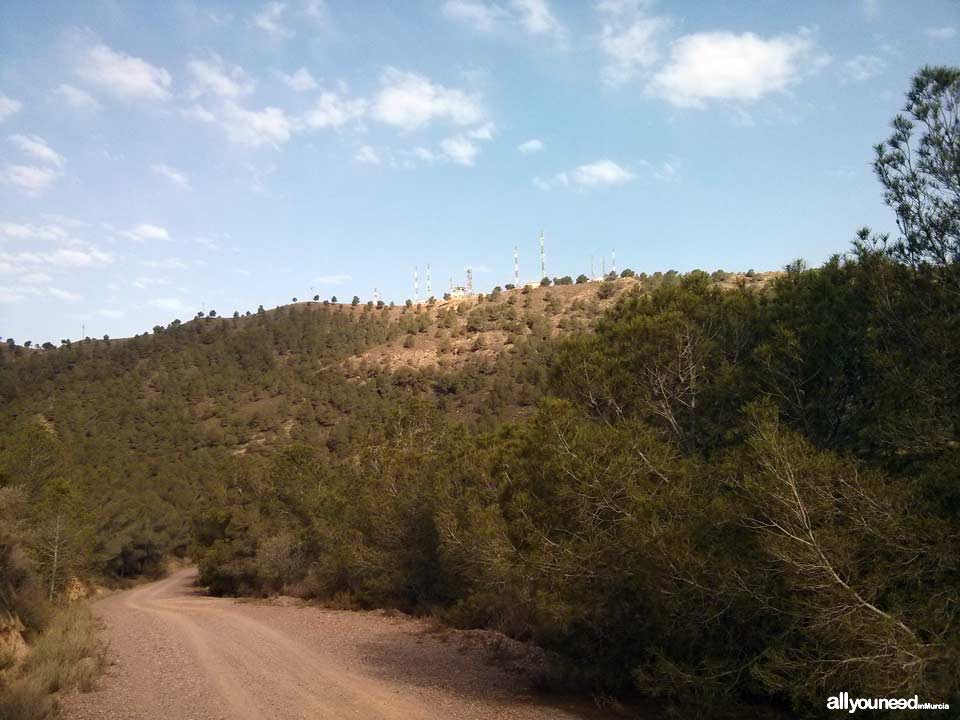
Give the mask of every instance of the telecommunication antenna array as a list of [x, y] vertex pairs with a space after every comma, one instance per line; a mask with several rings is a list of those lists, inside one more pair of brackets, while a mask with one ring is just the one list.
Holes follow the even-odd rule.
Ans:
[[468, 294], [472, 294], [473, 290], [473, 275], [471, 267], [467, 267], [466, 270], [467, 285], [466, 290]]
[[426, 286], [427, 297], [433, 296], [432, 295], [431, 270], [429, 262], [427, 265]]
[[545, 243], [544, 234], [541, 229], [540, 238], [540, 256], [541, 274], [541, 278], [546, 277], [545, 260]]
[[515, 263], [514, 272], [514, 283], [515, 287], [519, 287], [520, 284], [519, 277], [518, 247], [515, 244], [514, 251], [514, 259]]
[[415, 267], [414, 272], [414, 280], [415, 298], [415, 302], [419, 303], [419, 278], [418, 267]]

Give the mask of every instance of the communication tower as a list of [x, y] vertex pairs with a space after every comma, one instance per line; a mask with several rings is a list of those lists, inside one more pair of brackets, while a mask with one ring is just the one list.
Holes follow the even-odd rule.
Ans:
[[514, 287], [520, 287], [519, 274], [518, 248], [515, 244], [514, 253], [514, 259], [515, 263], [514, 272]]
[[541, 229], [540, 238], [540, 254], [541, 278], [546, 277], [545, 260], [545, 242], [544, 233]]

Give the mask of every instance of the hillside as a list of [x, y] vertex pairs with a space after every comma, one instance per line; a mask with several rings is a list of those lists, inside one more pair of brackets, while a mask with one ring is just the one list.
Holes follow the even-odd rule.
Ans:
[[[217, 595], [287, 594], [352, 608], [395, 607], [463, 628], [488, 628], [541, 646], [558, 658], [560, 685], [615, 697], [654, 693], [686, 707], [692, 681], [707, 705], [819, 706], [829, 663], [841, 664], [844, 681], [884, 694], [899, 677], [939, 699], [952, 689], [957, 647], [950, 630], [957, 580], [957, 386], [956, 299], [946, 281], [931, 282], [865, 245], [854, 258], [733, 281], [699, 272], [494, 292], [488, 296], [399, 307], [301, 303], [232, 318], [198, 318], [123, 340], [86, 341], [47, 351], [6, 348], [0, 368], [0, 514], [30, 507], [31, 531], [17, 530], [52, 597], [76, 574], [118, 579], [157, 571], [166, 555], [190, 556], [199, 564], [200, 582]], [[17, 601], [17, 614], [38, 602]]]

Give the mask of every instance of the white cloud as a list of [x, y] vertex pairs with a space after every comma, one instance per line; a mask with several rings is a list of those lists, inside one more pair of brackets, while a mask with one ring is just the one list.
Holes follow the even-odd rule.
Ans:
[[289, 140], [293, 127], [284, 110], [274, 107], [267, 107], [258, 111], [248, 110], [228, 101], [224, 106], [221, 116], [217, 120], [226, 131], [229, 139], [234, 142], [251, 147], [271, 146], [278, 147]]
[[131, 281], [131, 285], [139, 289], [144, 289], [156, 285], [165, 285], [170, 283], [168, 281], [158, 278], [141, 276]]
[[567, 34], [566, 28], [555, 16], [548, 0], [510, 0], [508, 5], [502, 4], [488, 0], [446, 0], [441, 7], [442, 14], [449, 19], [462, 23], [480, 32], [491, 32], [499, 26], [512, 25], [517, 26], [529, 35], [552, 35], [557, 42], [563, 43]]
[[75, 269], [95, 267], [106, 265], [114, 261], [113, 256], [92, 246], [88, 246], [84, 249], [70, 248], [62, 248], [44, 252], [34, 252], [0, 253], [0, 267], [5, 268], [5, 272], [36, 272], [38, 268], [45, 267], [61, 269]]
[[566, 36], [566, 30], [553, 13], [548, 0], [512, 0], [512, 6], [519, 17], [519, 21], [529, 34], [535, 35], [552, 34], [560, 41]]
[[534, 178], [534, 185], [540, 189], [546, 191], [558, 187], [566, 187], [572, 184], [585, 188], [593, 188], [624, 185], [635, 178], [635, 173], [608, 159], [604, 159], [591, 163], [581, 165], [568, 172], [560, 172], [547, 179], [538, 177]]
[[29, 273], [19, 278], [19, 281], [25, 284], [29, 284], [33, 285], [40, 284], [46, 284], [52, 282], [52, 277], [46, 273], [38, 272], [32, 272], [34, 273]]
[[85, 91], [68, 84], [61, 84], [51, 92], [55, 96], [71, 107], [76, 109], [97, 110], [101, 108], [99, 102], [91, 95]]
[[162, 227], [150, 224], [144, 223], [137, 226], [120, 234], [124, 237], [139, 242], [150, 240], [171, 240], [168, 230]]
[[465, 132], [465, 135], [472, 139], [485, 141], [492, 140], [496, 132], [496, 127], [493, 122], [488, 122]]
[[528, 154], [537, 153], [543, 151], [545, 147], [545, 145], [540, 139], [533, 138], [524, 142], [518, 146], [518, 150], [523, 154]]
[[9, 137], [10, 142], [12, 143], [23, 152], [30, 155], [39, 160], [55, 167], [62, 167], [65, 162], [64, 158], [50, 147], [44, 139], [35, 135], [16, 134]]
[[172, 270], [186, 269], [188, 266], [184, 261], [176, 257], [172, 257], [159, 260], [148, 260], [141, 262], [142, 265], [153, 269]]
[[853, 82], [865, 81], [877, 75], [884, 70], [886, 64], [882, 58], [872, 55], [858, 55], [843, 63], [841, 67], [841, 76], [844, 81]]
[[304, 92], [312, 90], [317, 87], [317, 83], [309, 71], [306, 67], [301, 67], [292, 74], [280, 73], [280, 76], [288, 87], [296, 92]]
[[661, 37], [671, 24], [667, 17], [649, 15], [646, 11], [647, 3], [640, 0], [605, 0], [597, 5], [602, 21], [602, 28], [599, 43], [609, 62], [602, 70], [603, 80], [610, 85], [620, 85], [632, 79], [640, 72], [651, 68], [660, 58], [659, 42]]
[[171, 77], [166, 69], [152, 65], [145, 60], [116, 51], [101, 43], [87, 50], [76, 71], [79, 77], [104, 88], [120, 97], [133, 99], [164, 100], [170, 98]]
[[259, 12], [253, 17], [253, 25], [275, 38], [280, 38], [287, 37], [293, 34], [292, 30], [281, 24], [281, 19], [285, 12], [286, 4], [281, 2], [269, 2], [262, 6]]
[[478, 0], [447, 0], [442, 7], [442, 12], [445, 17], [468, 24], [475, 29], [483, 31], [491, 31], [499, 21], [509, 18], [509, 13], [501, 6], [491, 3]]
[[0, 172], [0, 182], [17, 188], [21, 190], [28, 195], [35, 196], [39, 195], [46, 191], [61, 175], [60, 171], [49, 167], [45, 167], [14, 164], [7, 164]]
[[[948, 40], [957, 36], [958, 32], [956, 28], [951, 26], [944, 26], [942, 27], [933, 27], [925, 29], [925, 34], [929, 37], [935, 40]], [[0, 119], [2, 119], [2, 115], [0, 115]]]
[[752, 33], [708, 32], [684, 36], [672, 43], [669, 62], [655, 74], [648, 87], [649, 92], [679, 107], [701, 108], [709, 100], [756, 100], [769, 93], [784, 90], [807, 74], [817, 70], [827, 61], [825, 56], [817, 55], [811, 33], [803, 30], [796, 34], [765, 39]]
[[22, 240], [29, 239], [54, 240], [61, 240], [67, 238], [67, 232], [61, 227], [57, 225], [45, 225], [41, 226], [6, 222], [0, 222], [0, 236], [12, 239]]
[[418, 73], [402, 71], [392, 67], [386, 69], [381, 78], [381, 88], [374, 102], [373, 116], [381, 122], [409, 131], [424, 127], [434, 120], [447, 120], [459, 125], [469, 125], [483, 121], [484, 113], [480, 100], [474, 95], [459, 89], [447, 88]]
[[198, 105], [194, 105], [193, 107], [183, 109], [179, 112], [183, 117], [207, 123], [216, 123], [217, 120], [215, 115], [210, 111]]
[[345, 98], [334, 92], [323, 92], [310, 110], [304, 114], [302, 121], [305, 126], [312, 129], [338, 128], [352, 120], [362, 117], [366, 111], [367, 104], [365, 100], [356, 98]]
[[152, 164], [151, 167], [152, 171], [166, 179], [178, 187], [185, 190], [189, 190], [191, 186], [189, 177], [183, 172], [164, 163]]
[[681, 165], [677, 159], [663, 161], [658, 165], [645, 161], [640, 163], [650, 171], [654, 179], [663, 182], [670, 182], [676, 179]]
[[48, 287], [47, 292], [51, 297], [73, 303], [80, 301], [83, 297], [78, 294], [54, 287]]
[[121, 310], [111, 309], [102, 309], [98, 311], [98, 314], [104, 317], [111, 319], [119, 319], [125, 317], [125, 312]]
[[183, 300], [179, 298], [158, 298], [148, 301], [150, 306], [164, 310], [176, 312], [189, 312], [189, 308]]
[[413, 149], [412, 153], [416, 158], [425, 162], [435, 162], [438, 158], [437, 154], [428, 148], [420, 146]]
[[255, 83], [240, 66], [231, 66], [225, 63], [219, 55], [213, 54], [208, 59], [192, 59], [187, 64], [188, 71], [192, 78], [192, 82], [188, 93], [191, 98], [195, 98], [209, 94], [228, 99], [238, 99], [253, 92]]
[[360, 164], [373, 165], [379, 165], [381, 162], [379, 155], [373, 147], [369, 145], [363, 145], [357, 152], [354, 157], [354, 161]]
[[634, 174], [611, 160], [601, 160], [596, 162], [579, 166], [573, 173], [573, 181], [580, 185], [590, 187], [608, 185], [621, 185], [628, 182], [634, 178]]
[[303, 6], [303, 11], [306, 16], [321, 23], [325, 23], [329, 22], [329, 12], [325, 0], [305, 0]]
[[348, 274], [334, 274], [330, 275], [323, 275], [314, 279], [314, 283], [322, 285], [342, 285], [348, 282], [352, 279], [352, 276]]
[[445, 139], [439, 144], [444, 155], [453, 162], [466, 166], [472, 166], [479, 151], [477, 145], [468, 138], [460, 136]]
[[19, 101], [11, 98], [0, 92], [0, 122], [19, 112], [22, 107], [22, 103]]

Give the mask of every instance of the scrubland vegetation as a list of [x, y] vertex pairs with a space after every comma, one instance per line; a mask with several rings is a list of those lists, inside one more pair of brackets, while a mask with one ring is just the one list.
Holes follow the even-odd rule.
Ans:
[[[878, 147], [875, 167], [901, 232], [896, 239], [861, 231], [849, 252], [811, 270], [796, 262], [770, 283], [738, 282], [700, 272], [496, 292], [481, 300], [382, 309], [313, 303], [231, 319], [199, 319], [131, 339], [77, 343], [46, 354], [8, 348], [0, 357], [4, 433], [0, 441], [0, 490], [4, 503], [22, 502], [30, 531], [4, 524], [0, 563], [3, 608], [38, 633], [44, 622], [36, 613], [75, 573], [117, 578], [155, 571], [165, 554], [191, 555], [200, 565], [202, 581], [218, 594], [290, 593], [360, 607], [390, 606], [433, 614], [458, 627], [491, 627], [550, 649], [562, 660], [563, 685], [599, 695], [659, 698], [680, 712], [719, 712], [762, 704], [803, 715], [822, 714], [826, 696], [844, 690], [866, 697], [908, 696], [960, 705], [960, 382], [960, 70], [935, 67], [918, 74], [890, 141]], [[46, 687], [87, 681], [49, 671], [42, 640], [26, 665]], [[64, 639], [65, 654], [99, 660], [88, 639]]]

